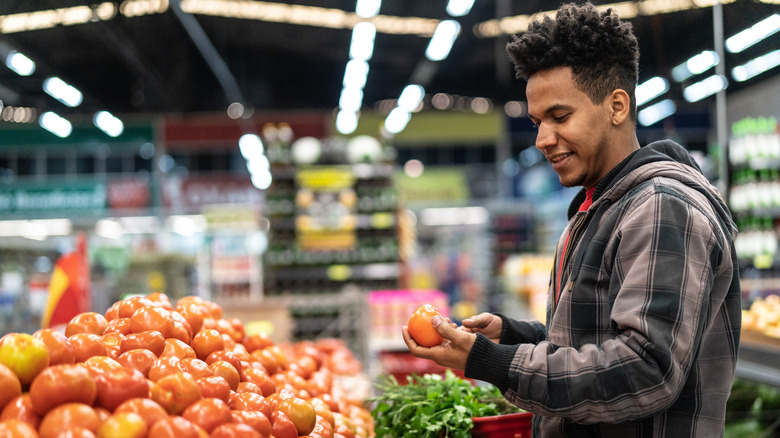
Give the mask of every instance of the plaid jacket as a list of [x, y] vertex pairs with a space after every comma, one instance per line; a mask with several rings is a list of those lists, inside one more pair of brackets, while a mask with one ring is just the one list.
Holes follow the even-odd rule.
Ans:
[[[537, 322], [511, 320], [505, 316], [500, 345], [479, 334], [467, 362], [465, 376], [494, 383], [511, 403], [534, 413], [534, 437], [723, 437], [726, 403], [730, 393], [738, 351], [741, 309], [738, 268], [733, 242], [737, 229], [724, 202], [683, 148], [669, 141], [649, 144], [630, 156], [597, 185], [592, 206], [587, 211], [574, 213], [560, 239], [552, 274], [546, 327]], [[554, 298], [559, 276], [561, 287], [559, 301]], [[568, 249], [560, 260], [568, 237]]]

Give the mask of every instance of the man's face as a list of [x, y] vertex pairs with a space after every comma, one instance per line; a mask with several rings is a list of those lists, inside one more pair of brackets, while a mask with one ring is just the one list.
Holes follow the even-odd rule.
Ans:
[[587, 95], [576, 87], [569, 67], [558, 67], [536, 73], [529, 78], [526, 93], [528, 101], [529, 116], [538, 129], [536, 146], [548, 160], [559, 177], [561, 184], [567, 187], [582, 186], [591, 189], [616, 163], [612, 155], [616, 148], [610, 147], [613, 136], [612, 111], [609, 97], [599, 104], [594, 104]]

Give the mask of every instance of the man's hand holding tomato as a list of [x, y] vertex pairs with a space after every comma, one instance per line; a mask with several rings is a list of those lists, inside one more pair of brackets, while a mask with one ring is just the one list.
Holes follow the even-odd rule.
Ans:
[[437, 333], [444, 340], [440, 344], [426, 347], [417, 342], [412, 335], [421, 340], [430, 338], [430, 333], [419, 327], [423, 327], [418, 320], [420, 316], [416, 311], [410, 320], [409, 325], [402, 327], [403, 338], [413, 356], [431, 360], [440, 365], [458, 370], [464, 370], [468, 356], [475, 341], [477, 335], [460, 329], [437, 312], [428, 312], [425, 317], [430, 317], [430, 322]]

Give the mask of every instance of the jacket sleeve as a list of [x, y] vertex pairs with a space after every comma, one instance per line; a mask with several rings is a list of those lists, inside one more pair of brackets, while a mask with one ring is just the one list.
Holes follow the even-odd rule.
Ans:
[[544, 325], [537, 321], [516, 320], [508, 317], [500, 313], [496, 313], [502, 320], [502, 332], [500, 338], [500, 344], [509, 344], [530, 343], [535, 344], [546, 339], [546, 331]]
[[[637, 419], [665, 409], [675, 402], [695, 359], [710, 309], [709, 292], [715, 278], [714, 266], [723, 258], [723, 239], [706, 213], [680, 196], [661, 192], [653, 192], [624, 211], [617, 227], [603, 246], [603, 254], [598, 262], [589, 262], [587, 256], [581, 269], [586, 269], [588, 263], [602, 263], [601, 271], [564, 293], [551, 323], [549, 341], [515, 345], [511, 362], [506, 363], [507, 346], [490, 346], [478, 339], [467, 363], [466, 376], [489, 381], [500, 387], [508, 400], [520, 407], [541, 415], [563, 417], [578, 423], [617, 422]], [[572, 300], [604, 300], [593, 304], [594, 314], [587, 315], [572, 311]], [[593, 320], [605, 321], [607, 335], [578, 333]], [[598, 337], [597, 341], [569, 348], [566, 341], [578, 336]], [[497, 359], [486, 366], [486, 360], [471, 359], [476, 354], [489, 354]], [[731, 271], [731, 267], [721, 267], [721, 272]], [[504, 378], [494, 378], [504, 372]]]

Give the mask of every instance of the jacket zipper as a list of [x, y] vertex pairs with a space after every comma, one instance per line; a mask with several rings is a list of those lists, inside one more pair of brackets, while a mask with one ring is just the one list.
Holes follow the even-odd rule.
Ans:
[[[567, 236], [557, 271], [557, 275], [555, 287], [555, 294], [553, 302], [552, 314], [554, 314], [561, 296], [561, 286], [560, 282], [562, 279], [564, 267], [570, 258], [570, 252], [573, 247], [576, 239], [571, 238], [575, 236], [584, 222], [587, 214], [582, 214], [578, 220], [571, 228]], [[572, 288], [571, 280], [567, 286], [568, 291]]]

